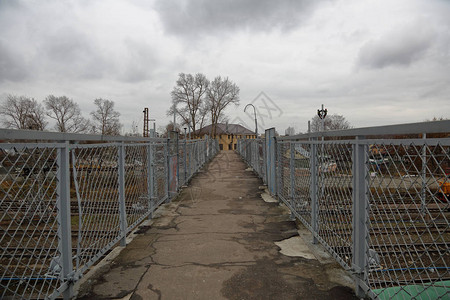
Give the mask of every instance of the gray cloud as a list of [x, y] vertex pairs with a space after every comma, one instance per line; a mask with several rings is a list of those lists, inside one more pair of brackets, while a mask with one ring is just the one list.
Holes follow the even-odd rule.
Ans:
[[364, 67], [376, 69], [383, 68], [389, 66], [408, 66], [416, 61], [421, 59], [429, 48], [435, 43], [436, 33], [429, 27], [421, 23], [417, 23], [412, 26], [408, 26], [399, 31], [395, 31], [376, 40], [372, 40], [366, 43], [360, 50], [358, 60], [358, 64]]
[[[242, 103], [246, 104], [263, 90], [283, 111], [283, 117], [271, 120], [271, 125], [282, 131], [289, 125], [300, 124], [304, 127], [323, 102], [333, 113], [344, 114], [355, 126], [417, 121], [449, 111], [448, 97], [449, 91], [450, 5], [448, 1], [371, 1], [249, 0], [210, 1], [204, 0], [95, 0], [42, 1], [16, 0], [0, 0], [0, 93], [24, 94], [41, 100], [50, 93], [65, 95], [78, 101], [86, 114], [93, 109], [92, 100], [101, 96], [115, 101], [127, 129], [132, 120], [141, 120], [143, 107], [151, 107], [151, 116], [157, 118], [158, 126], [170, 121], [165, 112], [170, 105], [170, 91], [175, 83], [179, 72], [194, 73], [201, 72], [210, 78], [219, 75], [228, 76], [240, 86]], [[243, 108], [233, 108], [228, 111], [230, 118], [239, 117], [244, 118]]]
[[139, 41], [130, 39], [126, 39], [124, 42], [127, 55], [124, 61], [124, 66], [120, 73], [120, 79], [126, 82], [137, 82], [150, 79], [152, 77], [152, 73], [159, 64], [159, 61], [157, 53], [153, 47], [143, 41]]
[[15, 51], [9, 47], [7, 41], [0, 39], [0, 82], [7, 80], [14, 81], [20, 81], [25, 79], [28, 77], [27, 73], [28, 73], [27, 69], [26, 64], [23, 57], [17, 55]]
[[[88, 29], [87, 24], [75, 13], [76, 9], [72, 7], [58, 7], [60, 13], [58, 17], [49, 19], [45, 7], [31, 12], [24, 7], [19, 13], [18, 7], [11, 5], [7, 8], [3, 3], [4, 9], [0, 14], [0, 25], [6, 25], [7, 21], [20, 18], [25, 19], [21, 26], [7, 26], [8, 30], [0, 34], [0, 81], [29, 81], [36, 78], [41, 79], [88, 80], [111, 79], [131, 83], [146, 80], [151, 78], [152, 73], [159, 64], [157, 49], [145, 41], [139, 40], [131, 35], [120, 36], [108, 33], [98, 34]], [[62, 17], [64, 9], [69, 11]]]
[[155, 7], [166, 30], [171, 33], [179, 35], [196, 35], [206, 33], [214, 34], [221, 31], [240, 29], [250, 29], [256, 31], [267, 31], [277, 28], [283, 30], [289, 30], [294, 28], [300, 24], [310, 16], [311, 12], [319, 1], [298, 0], [300, 1], [284, 0], [277, 1], [269, 0], [242, 0], [220, 1], [198, 0], [176, 1], [178, 0], [157, 0]]
[[84, 56], [92, 52], [91, 45], [86, 35], [80, 31], [67, 26], [65, 26], [44, 37], [40, 47], [40, 51], [51, 59], [55, 61], [65, 62], [83, 59]]
[[38, 59], [39, 68], [46, 68], [48, 72], [66, 76], [70, 78], [99, 79], [103, 77], [111, 68], [110, 64], [102, 51], [90, 37], [81, 30], [75, 29], [70, 26], [64, 26], [50, 32], [41, 35], [41, 39], [36, 48], [35, 60]]

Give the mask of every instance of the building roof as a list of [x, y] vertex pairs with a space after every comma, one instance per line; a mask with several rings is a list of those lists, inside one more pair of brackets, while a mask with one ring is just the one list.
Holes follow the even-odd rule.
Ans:
[[[234, 134], [243, 135], [248, 134], [248, 135], [252, 134], [254, 135], [255, 133], [239, 124], [234, 124], [218, 123], [216, 129], [216, 133], [217, 135], [226, 134]], [[211, 132], [212, 125], [208, 125], [198, 130], [196, 130], [195, 134], [198, 135], [210, 134]]]

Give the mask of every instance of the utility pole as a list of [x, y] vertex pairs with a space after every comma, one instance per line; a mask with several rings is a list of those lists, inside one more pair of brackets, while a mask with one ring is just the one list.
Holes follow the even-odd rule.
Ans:
[[176, 131], [176, 106], [174, 102], [173, 107], [173, 131]]
[[144, 112], [143, 110], [144, 115], [143, 130], [143, 137], [148, 137], [149, 127], [149, 112], [148, 108], [144, 108]]
[[[148, 108], [144, 108], [143, 114], [144, 113], [143, 131], [143, 137], [149, 137], [149, 133], [150, 131], [149, 126], [149, 122], [151, 121], [155, 121], [155, 119], [150, 119], [149, 116], [149, 110]], [[154, 124], [154, 130], [155, 128], [155, 122]]]

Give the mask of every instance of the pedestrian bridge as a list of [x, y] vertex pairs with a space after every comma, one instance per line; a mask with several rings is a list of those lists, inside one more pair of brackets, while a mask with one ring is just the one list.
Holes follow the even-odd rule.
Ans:
[[[357, 295], [383, 299], [447, 299], [450, 291], [449, 217], [450, 121], [433, 122], [316, 133], [289, 137], [275, 137], [274, 130], [266, 130], [263, 138], [239, 141], [237, 151], [218, 151], [216, 139], [191, 140], [115, 137], [8, 130], [0, 129], [0, 143], [1, 267], [0, 295], [3, 299], [70, 298], [79, 290], [78, 296], [86, 299], [136, 297], [145, 299], [172, 298], [203, 299], [219, 298], [238, 299], [350, 298], [355, 296], [347, 286], [353, 286]], [[119, 246], [125, 247], [114, 259]], [[85, 275], [95, 273], [88, 282]], [[344, 278], [351, 276], [353, 284]]]

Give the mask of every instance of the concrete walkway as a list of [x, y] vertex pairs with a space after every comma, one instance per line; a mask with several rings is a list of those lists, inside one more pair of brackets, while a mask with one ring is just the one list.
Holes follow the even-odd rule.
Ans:
[[262, 198], [261, 181], [247, 167], [236, 153], [222, 151], [204, 170], [192, 179], [190, 186], [184, 189], [178, 198], [158, 210], [149, 225], [141, 225], [134, 238], [114, 259], [107, 260], [97, 268], [94, 275], [83, 283], [78, 294], [80, 299], [355, 299], [352, 289], [343, 285], [351, 285], [343, 270], [317, 247], [308, 243], [310, 238], [304, 229], [300, 229], [300, 235], [295, 222], [289, 220], [289, 214], [286, 208], [276, 203], [265, 202]]

